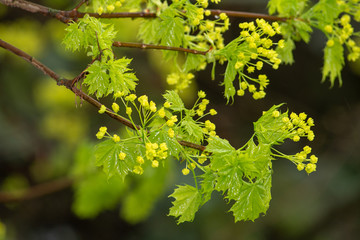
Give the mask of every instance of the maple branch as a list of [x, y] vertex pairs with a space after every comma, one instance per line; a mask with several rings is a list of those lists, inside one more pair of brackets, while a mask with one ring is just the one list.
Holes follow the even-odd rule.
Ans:
[[[0, 2], [7, 6], [15, 7], [34, 13], [39, 13], [45, 16], [48, 16], [56, 18], [61, 21], [67, 23], [72, 20], [76, 20], [83, 17], [87, 14], [90, 16], [98, 18], [155, 18], [157, 17], [156, 13], [152, 12], [142, 11], [144, 12], [119, 12], [98, 14], [98, 13], [79, 12], [78, 8], [84, 4], [87, 0], [83, 0], [73, 9], [68, 11], [64, 11], [50, 8], [48, 7], [23, 0], [0, 0]], [[235, 11], [215, 9], [208, 9], [211, 13], [212, 16], [217, 16], [222, 13], [226, 13], [229, 17], [242, 18], [262, 18], [266, 20], [275, 21], [286, 21], [288, 18], [281, 17], [249, 12]]]
[[22, 201], [34, 199], [39, 197], [53, 193], [64, 189], [70, 187], [73, 183], [73, 179], [66, 178], [63, 178], [59, 179], [43, 183], [33, 186], [25, 190], [21, 191], [22, 190], [15, 192], [0, 192], [0, 203], [6, 203]]
[[[5, 49], [26, 60], [36, 68], [41, 70], [45, 75], [47, 75], [56, 81], [58, 86], [64, 86], [70, 90], [82, 99], [99, 109], [102, 105], [101, 103], [85, 93], [74, 86], [74, 80], [64, 79], [66, 78], [61, 77], [48, 67], [43, 64], [28, 54], [12, 45], [0, 39], [0, 47]], [[133, 124], [126, 119], [116, 114], [110, 109], [107, 107], [105, 113], [109, 116], [118, 121], [124, 125], [130, 128], [135, 130], [141, 128], [138, 126]], [[178, 142], [183, 146], [192, 148], [203, 151], [205, 150], [205, 146], [200, 145], [192, 143], [185, 141], [179, 140]], [[79, 77], [77, 76], [75, 79]]]
[[158, 45], [149, 44], [137, 43], [130, 43], [115, 41], [112, 45], [116, 47], [127, 47], [132, 48], [151, 49], [169, 50], [172, 51], [185, 52], [195, 54], [205, 55], [209, 52], [207, 51], [200, 51], [192, 49], [183, 48], [179, 47], [175, 47]]

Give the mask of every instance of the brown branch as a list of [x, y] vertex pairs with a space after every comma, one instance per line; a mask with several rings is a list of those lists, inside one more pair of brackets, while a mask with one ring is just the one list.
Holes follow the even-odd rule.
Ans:
[[22, 201], [34, 199], [39, 197], [53, 193], [67, 188], [71, 186], [73, 184], [73, 180], [68, 178], [62, 178], [33, 186], [23, 191], [13, 192], [14, 193], [8, 192], [0, 192], [0, 203], [6, 203]]
[[156, 45], [150, 44], [134, 43], [130, 43], [115, 41], [112, 45], [116, 47], [126, 47], [133, 48], [150, 49], [154, 49], [167, 50], [174, 51], [185, 52], [195, 54], [205, 55], [209, 52], [207, 51], [200, 51], [192, 49], [183, 48], [179, 47], [175, 47]]
[[[73, 80], [69, 80], [61, 77], [49, 68], [28, 54], [8, 43], [0, 39], [0, 47], [1, 47], [21, 57], [27, 61], [31, 64], [36, 68], [41, 70], [45, 74], [54, 79], [57, 83], [57, 85], [66, 87], [73, 92], [82, 99], [99, 109], [102, 104], [98, 101], [93, 98], [80, 90], [73, 85]], [[134, 126], [131, 122], [124, 118], [114, 113], [111, 109], [107, 108], [105, 113], [109, 116], [118, 121], [124, 125], [130, 128], [135, 130], [141, 128], [136, 125]], [[179, 140], [178, 142], [182, 145], [188, 147], [196, 149], [203, 151], [205, 150], [205, 146], [200, 145]]]
[[[87, 1], [82, 0], [75, 8], [69, 11], [63, 11], [54, 9], [30, 2], [23, 0], [0, 0], [0, 2], [7, 6], [15, 7], [31, 12], [35, 13], [39, 13], [45, 16], [49, 16], [54, 17], [61, 21], [66, 23], [72, 20], [75, 20], [83, 17], [87, 14], [93, 17], [100, 18], [155, 18], [157, 17], [156, 13], [150, 12], [120, 12], [97, 14], [99, 13], [93, 13], [79, 12], [78, 8]], [[229, 17], [244, 18], [262, 18], [266, 20], [275, 21], [286, 21], [288, 18], [267, 15], [265, 14], [254, 13], [238, 11], [234, 11], [215, 9], [207, 9], [211, 11], [211, 15], [216, 16], [220, 15], [222, 13], [226, 13]]]

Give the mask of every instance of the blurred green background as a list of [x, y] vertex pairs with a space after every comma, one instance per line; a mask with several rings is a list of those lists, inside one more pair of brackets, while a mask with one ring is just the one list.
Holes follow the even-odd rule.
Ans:
[[[218, 111], [218, 115], [211, 119], [217, 124], [217, 131], [220, 136], [229, 139], [233, 146], [239, 147], [246, 142], [253, 133], [252, 122], [256, 121], [263, 111], [275, 104], [285, 102], [291, 111], [305, 112], [315, 120], [315, 140], [311, 145], [315, 154], [319, 156], [318, 171], [308, 176], [303, 172], [298, 172], [290, 162], [282, 160], [274, 161], [272, 200], [267, 214], [253, 222], [241, 222], [235, 223], [227, 205], [220, 194], [213, 194], [212, 199], [199, 210], [193, 223], [187, 223], [177, 226], [174, 218], [166, 216], [172, 200], [166, 197], [173, 191], [175, 185], [189, 180], [177, 175], [167, 182], [167, 188], [150, 217], [142, 223], [130, 224], [119, 217], [119, 205], [112, 210], [108, 210], [93, 219], [80, 219], [72, 211], [73, 190], [69, 188], [35, 199], [18, 203], [0, 204], [0, 239], [125, 239], [314, 239], [358, 239], [360, 233], [360, 61], [346, 65], [343, 72], [343, 86], [329, 89], [329, 82], [321, 83], [322, 49], [326, 41], [320, 33], [315, 31], [309, 45], [298, 43], [294, 54], [296, 63], [292, 66], [281, 66], [279, 70], [265, 69], [271, 81], [265, 99], [255, 101], [248, 95], [235, 100], [233, 104], [225, 106], [226, 101], [223, 97], [220, 83], [224, 69], [218, 67], [215, 81], [210, 80], [210, 65], [206, 70], [196, 74], [197, 80], [191, 87], [191, 91], [183, 96], [190, 105], [197, 90], [204, 90], [211, 101], [211, 107]], [[105, 125], [115, 130], [121, 126], [106, 116], [97, 114], [97, 110], [76, 98], [71, 92], [55, 83], [22, 59], [0, 49], [0, 181], [1, 191], [11, 191], [66, 176], [73, 161], [77, 149], [84, 142], [96, 143], [95, 135], [99, 127]], [[0, 38], [20, 48], [41, 61], [59, 74], [69, 78], [77, 76], [90, 61], [84, 54], [67, 52], [61, 43], [65, 25], [55, 20], [16, 9], [9, 9], [0, 4]], [[137, 90], [139, 94], [148, 94], [151, 99], [160, 100], [166, 85], [166, 75], [171, 69], [160, 60], [161, 52], [132, 49], [116, 49], [116, 55], [134, 58], [132, 66], [140, 80]], [[236, 1], [224, 0], [221, 6], [225, 9], [266, 13], [266, 1]], [[118, 41], [134, 41], [139, 20], [117, 20]], [[71, 9], [75, 3], [69, 0], [35, 1], [59, 9]], [[302, 145], [286, 143], [280, 148], [283, 152], [291, 154], [298, 152], [307, 143], [302, 141]], [[238, 36], [238, 22], [247, 19], [233, 19], [232, 28], [227, 34], [228, 39]]]

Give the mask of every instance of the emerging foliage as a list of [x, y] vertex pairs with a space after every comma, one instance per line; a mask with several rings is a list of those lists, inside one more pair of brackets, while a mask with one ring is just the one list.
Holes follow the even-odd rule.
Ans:
[[[109, 132], [106, 126], [101, 126], [95, 136], [100, 140], [93, 151], [91, 147], [82, 146], [76, 156], [72, 174], [77, 179], [74, 185], [75, 194], [74, 211], [81, 217], [95, 217], [100, 211], [114, 207], [118, 201], [123, 200], [121, 215], [131, 223], [137, 223], [147, 217], [166, 186], [167, 175], [174, 159], [181, 167], [181, 174], [192, 176], [193, 184], [178, 185], [170, 196], [173, 200], [169, 215], [177, 218], [178, 224], [194, 220], [196, 213], [211, 197], [213, 191], [219, 191], [230, 205], [229, 210], [233, 214], [235, 221], [253, 221], [261, 215], [266, 214], [271, 198], [272, 174], [272, 160], [280, 158], [290, 160], [298, 170], [309, 174], [315, 171], [318, 158], [311, 153], [311, 147], [305, 145], [300, 152], [293, 154], [282, 153], [275, 148], [287, 141], [299, 142], [301, 138], [313, 141], [315, 137], [313, 130], [314, 120], [303, 113], [282, 111], [283, 104], [275, 105], [263, 113], [254, 123], [254, 134], [241, 148], [236, 148], [228, 141], [217, 134], [215, 124], [208, 118], [217, 114], [216, 109], [209, 109], [210, 102], [203, 91], [197, 91], [197, 99], [191, 107], [184, 103], [180, 93], [186, 90], [195, 78], [195, 72], [205, 69], [208, 64], [212, 64], [212, 79], [218, 78], [217, 65], [225, 65], [225, 72], [220, 76], [226, 102], [234, 101], [235, 95], [243, 96], [247, 90], [255, 100], [264, 98], [270, 81], [262, 71], [265, 64], [277, 70], [281, 63], [294, 63], [293, 51], [298, 40], [309, 44], [315, 28], [320, 30], [328, 40], [324, 44], [324, 62], [322, 70], [322, 81], [329, 79], [332, 87], [337, 78], [342, 84], [341, 73], [346, 60], [355, 61], [360, 57], [360, 48], [355, 38], [360, 37], [351, 23], [360, 21], [360, 0], [319, 0], [313, 6], [309, 0], [269, 0], [268, 9], [277, 21], [269, 22], [263, 19], [239, 23], [239, 36], [225, 41], [224, 34], [229, 28], [230, 19], [225, 12], [208, 9], [209, 0], [148, 0], [94, 0], [82, 8], [88, 13], [68, 23], [63, 41], [66, 49], [85, 52], [91, 59], [89, 65], [71, 84], [77, 80], [86, 86], [89, 94], [99, 98], [111, 96], [112, 102], [111, 109], [93, 100], [92, 104], [99, 107], [99, 114], [106, 113], [128, 125], [127, 133]], [[116, 33], [112, 20], [106, 21], [100, 18], [111, 17], [114, 12], [137, 13], [142, 17], [149, 13], [154, 14], [142, 20], [136, 35], [142, 48], [154, 48], [163, 50], [164, 60], [173, 65], [175, 69], [165, 79], [172, 88], [163, 93], [164, 102], [150, 100], [148, 96], [136, 92], [137, 78], [130, 66], [132, 59], [115, 56], [113, 49]], [[221, 0], [211, 0], [213, 4]]]

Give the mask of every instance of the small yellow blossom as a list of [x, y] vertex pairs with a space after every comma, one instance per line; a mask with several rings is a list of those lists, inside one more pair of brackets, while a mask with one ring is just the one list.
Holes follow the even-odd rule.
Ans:
[[158, 115], [162, 118], [166, 117], [165, 116], [165, 111], [163, 106], [158, 112]]
[[272, 116], [276, 118], [280, 116], [280, 112], [276, 110], [274, 112], [273, 110]]
[[156, 112], [157, 111], [156, 104], [152, 101], [150, 101], [150, 105], [149, 108], [151, 112]]
[[209, 113], [211, 114], [209, 115], [216, 115], [217, 113], [218, 112], [214, 109], [210, 109]]
[[206, 93], [204, 91], [200, 90], [199, 92], [198, 90], [198, 97], [201, 98], [205, 98], [206, 97]]
[[315, 164], [316, 163], [318, 162], [318, 158], [314, 155], [311, 155], [310, 158], [310, 162]]
[[120, 160], [124, 160], [126, 156], [126, 153], [122, 152], [120, 152], [118, 156]]
[[119, 110], [119, 105], [118, 104], [114, 102], [112, 105], [112, 108], [115, 113], [117, 113]]
[[300, 139], [301, 138], [297, 135], [295, 135], [292, 140], [295, 142], [298, 142]]
[[153, 160], [152, 162], [152, 166], [153, 168], [157, 168], [159, 166], [159, 162], [157, 160]]
[[246, 92], [242, 89], [238, 89], [240, 90], [237, 90], [237, 95], [239, 96], [243, 96], [245, 93]]
[[137, 156], [136, 160], [137, 164], [138, 162], [141, 166], [144, 162], [144, 160], [142, 156]]
[[190, 172], [191, 171], [187, 168], [183, 168], [185, 169], [182, 169], [182, 174], [184, 175], [188, 175]]
[[165, 142], [160, 144], [160, 148], [163, 152], [164, 151], [168, 150], [167, 145]]
[[102, 114], [105, 113], [106, 110], [106, 106], [105, 105], [101, 105], [100, 109], [99, 109], [98, 113]]
[[175, 136], [175, 133], [173, 129], [171, 128], [169, 128], [168, 133], [169, 137], [172, 138]]
[[329, 47], [335, 46], [334, 45], [335, 43], [333, 39], [331, 39], [327, 41], [326, 45]]
[[311, 147], [307, 146], [306, 145], [303, 149], [306, 154], [309, 154], [311, 151], [312, 150]]
[[104, 8], [100, 6], [97, 10], [97, 12], [100, 16], [103, 12], [104, 10]]
[[302, 171], [305, 167], [305, 164], [301, 163], [300, 162], [297, 166], [298, 171]]
[[112, 5], [108, 5], [107, 8], [107, 10], [110, 12], [114, 11], [115, 7], [115, 6], [111, 4]]
[[134, 173], [140, 175], [142, 175], [144, 171], [142, 167], [140, 166], [135, 166], [133, 170]]
[[312, 163], [308, 163], [305, 168], [305, 170], [308, 174], [313, 172], [316, 171], [316, 164]]
[[170, 108], [171, 107], [171, 103], [166, 101], [164, 104], [165, 109], [166, 108]]
[[126, 107], [126, 113], [127, 115], [131, 115], [132, 111], [131, 107]]
[[118, 135], [114, 134], [112, 138], [115, 143], [120, 141], [120, 137]]

